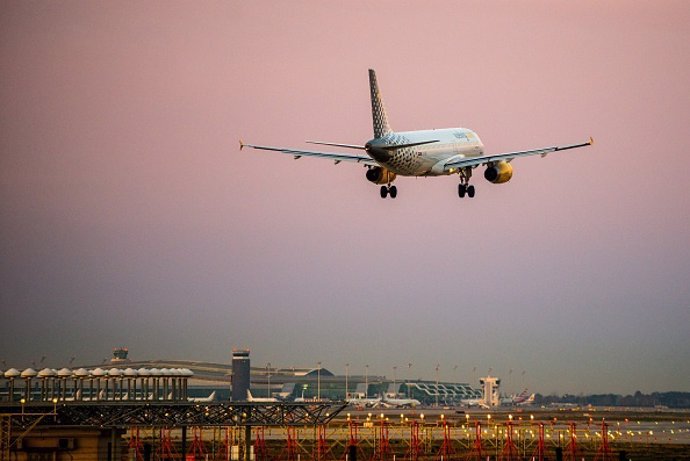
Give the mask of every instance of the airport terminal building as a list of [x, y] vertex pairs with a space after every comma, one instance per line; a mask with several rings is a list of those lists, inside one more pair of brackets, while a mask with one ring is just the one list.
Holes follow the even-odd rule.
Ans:
[[193, 374], [188, 380], [188, 396], [202, 398], [214, 392], [216, 400], [241, 400], [246, 391], [242, 390], [239, 395], [233, 392], [233, 383], [237, 383], [236, 387], [249, 388], [252, 396], [257, 398], [274, 397], [286, 400], [292, 400], [296, 398], [342, 400], [348, 397], [376, 397], [397, 395], [401, 397], [414, 398], [426, 405], [450, 405], [459, 404], [461, 399], [475, 399], [481, 397], [481, 390], [473, 388], [467, 383], [440, 382], [423, 380], [392, 380], [384, 376], [374, 375], [336, 375], [324, 367], [304, 368], [293, 367], [283, 368], [267, 366], [259, 367], [249, 365], [249, 350], [233, 350], [233, 362], [237, 369], [233, 375], [233, 364], [183, 360], [129, 360], [127, 348], [115, 348], [110, 362], [97, 365], [85, 366], [86, 370], [95, 368], [146, 369], [162, 372], [173, 369], [189, 369]]

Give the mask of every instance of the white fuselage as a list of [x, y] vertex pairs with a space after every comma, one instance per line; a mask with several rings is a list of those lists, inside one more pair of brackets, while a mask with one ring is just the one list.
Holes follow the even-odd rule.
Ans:
[[381, 166], [401, 176], [435, 176], [452, 174], [454, 171], [448, 171], [444, 167], [449, 160], [457, 158], [469, 158], [482, 156], [485, 148], [477, 134], [467, 128], [450, 128], [445, 129], [399, 132], [393, 132], [381, 138], [374, 139], [367, 143], [375, 148], [378, 143], [387, 145], [396, 144], [403, 145], [432, 140], [438, 140], [436, 142], [382, 152], [378, 156], [375, 152], [369, 153]]

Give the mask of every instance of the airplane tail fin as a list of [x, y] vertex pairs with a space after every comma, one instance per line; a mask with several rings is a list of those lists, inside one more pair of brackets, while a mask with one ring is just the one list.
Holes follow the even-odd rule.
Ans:
[[369, 69], [369, 75], [371, 98], [372, 112], [374, 135], [375, 138], [380, 138], [392, 132], [388, 123], [388, 120], [386, 112], [378, 86], [375, 72], [373, 69]]

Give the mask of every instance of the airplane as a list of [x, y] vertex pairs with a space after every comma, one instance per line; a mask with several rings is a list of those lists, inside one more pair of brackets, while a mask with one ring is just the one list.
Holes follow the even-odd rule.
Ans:
[[[376, 397], [372, 398], [368, 397], [368, 385], [364, 383], [357, 383], [356, 390], [352, 393], [348, 393], [345, 400], [348, 405], [353, 406], [357, 408], [377, 408], [382, 405], [382, 400], [380, 397]], [[354, 397], [350, 397], [351, 394]]]
[[532, 405], [535, 401], [536, 395], [537, 394], [533, 393], [521, 401], [517, 401], [513, 403], [517, 405], [520, 406], [525, 406]]
[[394, 383], [389, 383], [388, 389], [384, 394], [381, 400], [381, 405], [387, 408], [413, 408], [420, 405], [422, 404], [419, 400], [411, 398], [398, 398], [398, 390], [399, 386]]
[[214, 402], [216, 399], [216, 391], [214, 390], [206, 397], [188, 397], [188, 401], [195, 403], [207, 403]]
[[381, 405], [388, 408], [413, 408], [421, 405], [421, 402], [419, 400], [411, 398], [389, 398], [387, 397], [381, 400]]
[[281, 400], [288, 400], [293, 393], [296, 386], [296, 383], [284, 383], [281, 389], [282, 390], [277, 393], [277, 398]]
[[496, 184], [506, 183], [512, 178], [513, 170], [511, 163], [515, 158], [537, 155], [544, 157], [549, 153], [590, 146], [595, 142], [591, 136], [587, 142], [519, 151], [486, 155], [481, 140], [475, 132], [466, 128], [454, 128], [397, 132], [391, 129], [378, 85], [375, 71], [369, 68], [369, 77], [374, 137], [363, 145], [315, 141], [305, 141], [311, 144], [350, 149], [363, 150], [366, 155], [356, 155], [247, 144], [240, 140], [240, 150], [246, 147], [291, 155], [296, 159], [303, 157], [312, 157], [332, 160], [336, 165], [344, 161], [362, 164], [367, 168], [365, 179], [380, 186], [380, 196], [384, 199], [389, 196], [393, 199], [397, 196], [397, 187], [392, 184], [397, 176], [430, 177], [457, 174], [459, 178], [458, 193], [460, 198], [476, 196], [475, 186], [470, 183], [473, 170], [481, 166], [485, 167], [484, 176], [487, 181]]
[[358, 408], [377, 408], [382, 405], [382, 398], [372, 398], [356, 397], [346, 399], [346, 403], [351, 406]]
[[278, 402], [278, 399], [273, 397], [253, 397], [250, 390], [248, 388], [247, 393], [247, 400], [248, 402], [257, 403], [274, 403]]
[[533, 392], [530, 396], [527, 389], [524, 389], [521, 393], [517, 395], [513, 395], [506, 397], [502, 398], [500, 402], [502, 406], [503, 405], [517, 405], [515, 406], [524, 405], [528, 405], [534, 402], [535, 398], [535, 394]]
[[471, 399], [461, 399], [460, 403], [465, 406], [470, 407], [480, 407], [485, 409], [489, 409], [491, 407], [490, 406], [486, 404], [484, 398], [475, 398]]

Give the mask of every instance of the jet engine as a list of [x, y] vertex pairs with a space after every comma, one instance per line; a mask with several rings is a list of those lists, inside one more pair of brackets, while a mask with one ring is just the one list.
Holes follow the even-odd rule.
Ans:
[[484, 174], [485, 179], [494, 184], [499, 184], [507, 182], [511, 179], [513, 170], [511, 165], [505, 161], [501, 161], [496, 163], [490, 164], [485, 171]]
[[381, 185], [390, 183], [396, 178], [396, 174], [384, 168], [379, 166], [374, 166], [376, 167], [369, 168], [366, 173], [366, 177], [370, 182]]

